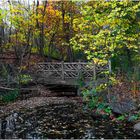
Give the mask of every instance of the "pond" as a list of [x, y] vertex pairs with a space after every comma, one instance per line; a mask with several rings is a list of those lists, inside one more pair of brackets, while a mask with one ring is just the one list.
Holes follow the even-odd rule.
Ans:
[[0, 138], [4, 138], [9, 139], [13, 138], [36, 139], [69, 139], [78, 139], [109, 138], [114, 138], [118, 139], [127, 138], [140, 138], [140, 134], [136, 133], [133, 129], [133, 124], [131, 123], [126, 122], [120, 123], [112, 122], [109, 120], [96, 118], [98, 119], [93, 119], [88, 113], [83, 111], [82, 108], [75, 103], [66, 103], [64, 104], [58, 104], [46, 105], [38, 107], [34, 109], [30, 109], [26, 110], [24, 109], [19, 112], [14, 112], [10, 115], [5, 118], [2, 118], [0, 124], [1, 122]]

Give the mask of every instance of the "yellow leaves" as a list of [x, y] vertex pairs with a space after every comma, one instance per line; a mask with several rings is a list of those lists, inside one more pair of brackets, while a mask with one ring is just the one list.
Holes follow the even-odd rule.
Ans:
[[107, 89], [107, 87], [108, 87], [106, 83], [105, 84], [101, 84], [96, 87], [96, 89], [98, 92], [105, 91], [103, 90]]
[[44, 6], [43, 5], [39, 5], [38, 8], [38, 9], [43, 10], [44, 8]]
[[37, 53], [38, 50], [37, 47], [32, 47], [32, 51], [31, 49], [32, 53]]
[[24, 70], [28, 69], [27, 68], [27, 66], [20, 66], [19, 69]]
[[42, 16], [43, 18], [42, 14], [37, 14], [39, 15], [34, 14], [33, 17], [35, 20], [42, 20]]
[[51, 6], [48, 6], [46, 9], [46, 13], [45, 17], [51, 20], [56, 19], [54, 20], [59, 20], [61, 17], [61, 12], [55, 9]]
[[107, 7], [111, 4], [108, 2], [104, 2], [104, 0], [103, 1], [103, 6], [105, 7]]
[[109, 62], [107, 60], [98, 58], [96, 57], [95, 57], [92, 59], [95, 64], [100, 65], [107, 64]]
[[34, 36], [37, 37], [39, 36], [40, 32], [40, 30], [38, 29], [34, 29]]
[[50, 5], [46, 7], [45, 12], [44, 9], [44, 5], [39, 5], [37, 10], [38, 12], [36, 15], [36, 11], [34, 14], [33, 12], [30, 19], [33, 20], [33, 21], [35, 25], [37, 20], [39, 23], [39, 24], [43, 24], [47, 26], [47, 28], [51, 28], [55, 23], [58, 23], [61, 17], [61, 13], [60, 11], [53, 8], [54, 7]]
[[19, 32], [16, 34], [11, 35], [11, 36], [13, 43], [17, 44], [21, 44], [26, 43], [25, 35], [22, 33]]
[[23, 14], [23, 10], [18, 8], [15, 8], [10, 10], [11, 14]]
[[115, 77], [111, 76], [110, 75], [109, 79], [112, 84], [114, 84], [114, 85], [119, 83], [119, 79], [118, 81]]
[[53, 16], [58, 17], [62, 16], [61, 15], [60, 11], [59, 11], [55, 9], [51, 6], [48, 6], [46, 10], [46, 13]]
[[135, 11], [139, 9], [139, 5], [134, 5], [133, 8]]
[[94, 44], [90, 43], [89, 49], [94, 51], [94, 53], [97, 49], [97, 48]]
[[65, 23], [69, 23], [70, 21], [71, 20], [69, 16], [65, 16], [64, 19]]
[[118, 18], [114, 18], [109, 21], [113, 23], [109, 25], [111, 25], [111, 27], [115, 27], [113, 26], [116, 25], [120, 22], [120, 19]]
[[4, 48], [8, 48], [7, 49], [11, 48], [14, 44], [15, 43], [6, 43], [8, 44], [4, 45]]
[[79, 18], [75, 18], [73, 21], [73, 27], [74, 31], [77, 31], [83, 27], [81, 26], [80, 28], [81, 23], [83, 23], [83, 19], [85, 18], [82, 17], [77, 17]]
[[47, 27], [49, 31], [52, 27], [53, 29], [53, 26], [59, 23], [61, 18], [61, 12], [55, 9], [50, 5], [49, 7], [48, 5], [45, 11], [45, 13], [42, 13], [42, 11], [39, 12], [38, 15], [35, 16], [36, 20], [38, 20], [39, 23], [44, 23]]

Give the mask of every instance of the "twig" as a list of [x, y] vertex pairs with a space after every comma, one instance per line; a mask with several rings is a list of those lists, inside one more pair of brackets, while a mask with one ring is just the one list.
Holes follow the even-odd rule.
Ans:
[[7, 90], [14, 90], [16, 89], [5, 87], [0, 87], [0, 89]]

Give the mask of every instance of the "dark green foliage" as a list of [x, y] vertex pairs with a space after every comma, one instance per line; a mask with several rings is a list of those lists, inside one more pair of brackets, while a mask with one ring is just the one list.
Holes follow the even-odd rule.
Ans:
[[15, 90], [7, 91], [4, 92], [2, 96], [1, 94], [1, 98], [3, 102], [8, 102], [13, 101], [19, 96], [19, 92], [16, 88]]
[[101, 96], [100, 94], [97, 90], [96, 88], [86, 89], [88, 88], [84, 89], [83, 88], [82, 95], [83, 93], [83, 98], [86, 102], [87, 100], [87, 107], [92, 110], [96, 109], [96, 113], [100, 112], [101, 111], [105, 112], [106, 115], [110, 115], [112, 114], [112, 110], [107, 104], [107, 100], [106, 102], [104, 98], [102, 94]]
[[74, 50], [74, 58], [75, 60], [79, 60], [84, 61], [82, 60], [87, 60], [86, 57], [86, 56], [83, 51], [79, 50]]
[[129, 50], [125, 48], [120, 51], [116, 51], [116, 55], [115, 53], [114, 55], [111, 59], [111, 64], [113, 72], [117, 73], [118, 75], [118, 73], [122, 75], [125, 75], [129, 81], [139, 81], [140, 79], [140, 67], [139, 63], [140, 65], [139, 61], [140, 63], [139, 59], [140, 57], [132, 50], [131, 49]]

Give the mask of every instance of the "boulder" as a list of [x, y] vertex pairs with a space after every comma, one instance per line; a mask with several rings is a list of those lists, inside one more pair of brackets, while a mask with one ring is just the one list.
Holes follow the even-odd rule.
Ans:
[[130, 100], [129, 101], [115, 102], [110, 103], [110, 105], [114, 113], [122, 114], [131, 112], [131, 111], [136, 109], [136, 103], [135, 105], [134, 101]]
[[134, 126], [134, 130], [139, 131], [140, 131], [140, 122], [136, 123]]

